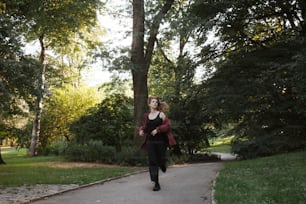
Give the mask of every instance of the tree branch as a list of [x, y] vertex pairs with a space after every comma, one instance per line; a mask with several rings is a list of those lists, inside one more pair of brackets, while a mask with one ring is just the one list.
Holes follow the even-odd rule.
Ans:
[[157, 33], [158, 35], [158, 30], [162, 21], [162, 20], [170, 9], [174, 2], [174, 0], [167, 0], [163, 7], [155, 17], [153, 21], [149, 36], [148, 43], [145, 55], [145, 62], [147, 67], [148, 67], [151, 61], [152, 56], [154, 48], [155, 43], [157, 39], [156, 40]]

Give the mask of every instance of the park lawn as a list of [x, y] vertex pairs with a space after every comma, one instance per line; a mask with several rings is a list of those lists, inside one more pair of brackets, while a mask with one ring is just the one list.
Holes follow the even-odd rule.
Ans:
[[203, 151], [214, 152], [231, 153], [231, 142], [233, 138], [233, 136], [228, 136], [230, 137], [214, 138], [209, 140], [210, 146], [203, 149]]
[[67, 162], [60, 156], [27, 157], [25, 148], [20, 151], [9, 149], [11, 150], [2, 150], [2, 156], [6, 164], [4, 165], [0, 165], [0, 188], [2, 187], [30, 185], [41, 184], [74, 184], [83, 185], [102, 180], [120, 176], [142, 170], [144, 169], [140, 167], [126, 167], [93, 163], [87, 163]]
[[231, 153], [231, 146], [228, 144], [222, 144], [218, 145], [211, 145], [211, 146], [204, 149], [204, 151], [215, 152], [230, 153]]
[[267, 203], [272, 204], [304, 204], [306, 201], [306, 150], [299, 152], [284, 154], [256, 159], [230, 162], [226, 163], [224, 169], [221, 170], [216, 180], [214, 197], [217, 204], [263, 204]]

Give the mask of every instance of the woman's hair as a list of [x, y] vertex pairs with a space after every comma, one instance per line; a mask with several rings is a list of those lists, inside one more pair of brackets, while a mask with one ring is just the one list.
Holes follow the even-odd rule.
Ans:
[[168, 112], [170, 107], [169, 106], [166, 102], [161, 102], [159, 98], [160, 97], [154, 96], [149, 96], [148, 99], [148, 103], [149, 105], [152, 99], [156, 99], [158, 103], [158, 107], [157, 108], [158, 110], [164, 112]]

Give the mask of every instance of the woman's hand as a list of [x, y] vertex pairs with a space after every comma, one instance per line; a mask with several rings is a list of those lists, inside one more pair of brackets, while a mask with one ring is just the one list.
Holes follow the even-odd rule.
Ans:
[[144, 135], [144, 131], [143, 130], [139, 130], [139, 135], [142, 136]]
[[151, 133], [152, 136], [154, 136], [158, 133], [157, 129], [154, 129]]

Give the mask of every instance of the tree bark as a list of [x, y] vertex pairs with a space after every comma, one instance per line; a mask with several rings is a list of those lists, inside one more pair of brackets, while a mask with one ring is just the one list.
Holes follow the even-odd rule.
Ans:
[[6, 164], [3, 159], [2, 157], [1, 150], [1, 146], [0, 148], [0, 166], [2, 164]]
[[132, 44], [131, 54], [132, 72], [133, 81], [134, 101], [134, 108], [135, 130], [135, 138], [137, 138], [138, 129], [141, 124], [144, 112], [146, 111], [148, 94], [147, 79], [148, 73], [157, 36], [159, 27], [162, 21], [166, 14], [170, 9], [174, 1], [175, 0], [167, 0], [164, 5], [155, 17], [151, 25], [149, 38], [146, 49], [146, 54], [144, 47], [144, 33], [145, 29], [144, 24], [145, 19], [144, 4], [144, 0], [133, 0], [133, 21]]
[[301, 35], [304, 37], [306, 37], [306, 4], [305, 0], [300, 0], [299, 3], [301, 11], [302, 19], [303, 17], [301, 24]]
[[134, 108], [135, 130], [135, 137], [137, 134], [137, 130], [141, 124], [141, 120], [142, 114], [145, 110], [144, 101], [148, 96], [147, 85], [147, 73], [148, 71], [145, 65], [144, 56], [144, 0], [133, 0], [133, 21], [132, 44], [131, 53], [132, 71], [133, 84], [134, 102]]
[[45, 77], [45, 67], [46, 69], [45, 60], [45, 52], [44, 37], [42, 34], [39, 38], [39, 40], [41, 48], [40, 60], [41, 64], [41, 68], [38, 81], [37, 88], [37, 95], [35, 103], [35, 115], [33, 123], [31, 138], [31, 142], [29, 150], [29, 156], [33, 156], [37, 155], [37, 149], [39, 141], [40, 134], [41, 116], [43, 108], [44, 89]]

